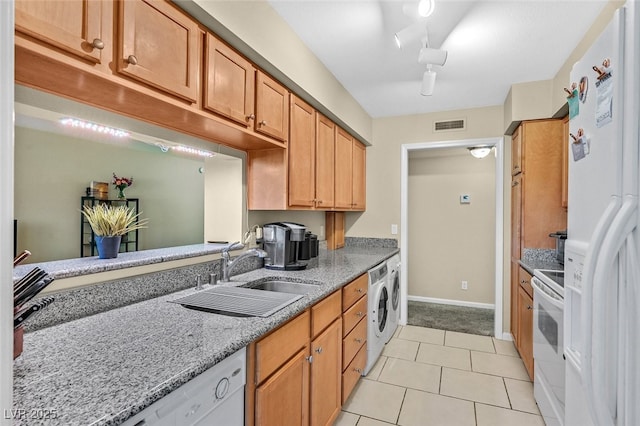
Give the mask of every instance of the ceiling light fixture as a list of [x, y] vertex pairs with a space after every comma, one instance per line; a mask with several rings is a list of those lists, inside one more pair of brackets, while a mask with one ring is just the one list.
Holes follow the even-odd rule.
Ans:
[[411, 42], [425, 38], [427, 34], [426, 24], [421, 21], [413, 24], [396, 33], [395, 35], [395, 39], [397, 46], [401, 49]]
[[418, 14], [423, 17], [427, 17], [431, 15], [433, 13], [435, 6], [435, 0], [419, 0], [418, 7]]
[[448, 52], [445, 50], [428, 47], [424, 46], [426, 47], [421, 48], [419, 54], [418, 58], [418, 62], [422, 64], [429, 64], [433, 65], [442, 66], [446, 63]]
[[420, 94], [424, 96], [431, 96], [434, 90], [436, 78], [436, 72], [432, 70], [430, 65], [428, 65], [428, 68], [423, 75], [423, 76]]
[[492, 148], [491, 146], [483, 145], [481, 146], [475, 146], [466, 148], [470, 151], [470, 152], [472, 156], [479, 159], [484, 158], [491, 152]]

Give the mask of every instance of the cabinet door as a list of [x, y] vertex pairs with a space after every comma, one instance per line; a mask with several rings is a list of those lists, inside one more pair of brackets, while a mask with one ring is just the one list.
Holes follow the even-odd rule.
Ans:
[[519, 339], [518, 348], [519, 352], [530, 378], [533, 380], [533, 370], [534, 366], [533, 353], [533, 300], [522, 287], [519, 287], [518, 291], [519, 333]]
[[353, 170], [352, 168], [353, 175], [352, 182], [353, 186], [352, 193], [352, 208], [356, 210], [365, 210], [366, 204], [366, 150], [364, 145], [359, 142], [354, 140], [353, 143]]
[[335, 208], [348, 209], [352, 208], [352, 203], [353, 155], [353, 144], [351, 136], [343, 130], [338, 128], [336, 139], [335, 164]]
[[511, 172], [512, 176], [522, 172], [522, 136], [521, 127], [518, 127], [512, 136], [512, 151]]
[[256, 117], [255, 130], [259, 132], [285, 142], [288, 140], [289, 108], [289, 93], [287, 89], [271, 78], [258, 70], [256, 80]]
[[245, 127], [253, 126], [253, 121], [255, 117], [254, 105], [255, 89], [255, 69], [251, 63], [217, 38], [208, 33], [206, 39], [204, 92], [203, 103], [204, 108], [228, 118]]
[[182, 13], [168, 2], [153, 0], [119, 2], [121, 8], [119, 29], [120, 57], [116, 62], [118, 72], [163, 90], [188, 101], [195, 102], [197, 97], [197, 82], [199, 74], [200, 42], [200, 31], [197, 23]]
[[315, 193], [315, 110], [296, 96], [292, 96], [290, 111], [290, 136], [288, 148], [288, 160], [289, 206], [296, 207], [314, 207]]
[[519, 269], [520, 267], [517, 261], [511, 261], [510, 286], [511, 293], [510, 314], [510, 329], [516, 348], [519, 343], [519, 313], [518, 309], [519, 303]]
[[311, 426], [331, 425], [338, 415], [341, 408], [341, 392], [342, 362], [341, 347], [342, 340], [341, 321], [337, 320], [319, 336], [311, 344], [313, 359], [311, 364], [310, 421]]
[[568, 171], [569, 151], [570, 147], [569, 140], [569, 118], [567, 115], [563, 120], [563, 131], [562, 138], [563, 136], [562, 151], [562, 193], [561, 206], [567, 209], [568, 205]]
[[335, 176], [335, 139], [336, 125], [329, 119], [317, 113], [316, 128], [316, 204], [317, 208], [333, 208], [335, 204], [334, 190]]
[[25, 34], [84, 59], [97, 63], [102, 61], [102, 50], [106, 41], [103, 37], [102, 16], [103, 10], [110, 3], [99, 0], [34, 1], [30, 0], [16, 0], [15, 5], [15, 25], [16, 31]]
[[511, 258], [517, 260], [521, 258], [521, 239], [522, 217], [522, 192], [523, 180], [521, 174], [514, 177], [512, 181], [511, 194]]
[[308, 353], [309, 349], [308, 344], [288, 362], [278, 370], [266, 381], [255, 390], [255, 425], [273, 426], [271, 425], [292, 426], [308, 425], [309, 420], [309, 368]]

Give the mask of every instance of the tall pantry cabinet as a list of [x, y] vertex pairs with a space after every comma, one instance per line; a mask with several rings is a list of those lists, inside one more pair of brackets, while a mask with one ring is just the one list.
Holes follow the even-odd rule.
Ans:
[[533, 378], [533, 294], [530, 282], [531, 275], [518, 264], [525, 248], [552, 249], [556, 246], [549, 234], [566, 228], [566, 211], [563, 207], [562, 199], [563, 165], [563, 121], [553, 119], [548, 120], [523, 121], [512, 135], [511, 193], [511, 331], [516, 346], [524, 362], [530, 377]]

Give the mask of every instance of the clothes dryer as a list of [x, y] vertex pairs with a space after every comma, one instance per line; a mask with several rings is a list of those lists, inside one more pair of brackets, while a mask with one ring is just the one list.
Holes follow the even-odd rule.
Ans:
[[398, 326], [400, 317], [400, 270], [401, 262], [400, 255], [397, 254], [387, 260], [388, 278], [388, 292], [390, 300], [389, 307], [389, 315], [387, 331], [386, 342], [390, 341], [394, 334]]
[[367, 327], [367, 362], [362, 375], [367, 375], [375, 364], [381, 353], [387, 341], [389, 309], [390, 304], [388, 288], [388, 271], [386, 262], [382, 262], [368, 272], [369, 279], [368, 298]]

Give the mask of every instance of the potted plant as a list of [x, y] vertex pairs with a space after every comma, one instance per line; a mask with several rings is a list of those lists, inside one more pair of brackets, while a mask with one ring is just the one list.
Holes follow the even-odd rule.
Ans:
[[146, 228], [149, 219], [138, 219], [141, 213], [135, 214], [134, 210], [124, 205], [116, 206], [108, 204], [98, 204], [92, 207], [88, 206], [83, 206], [82, 213], [89, 223], [94, 233], [99, 256], [100, 259], [116, 258], [118, 253], [121, 239], [123, 235], [140, 228]]

